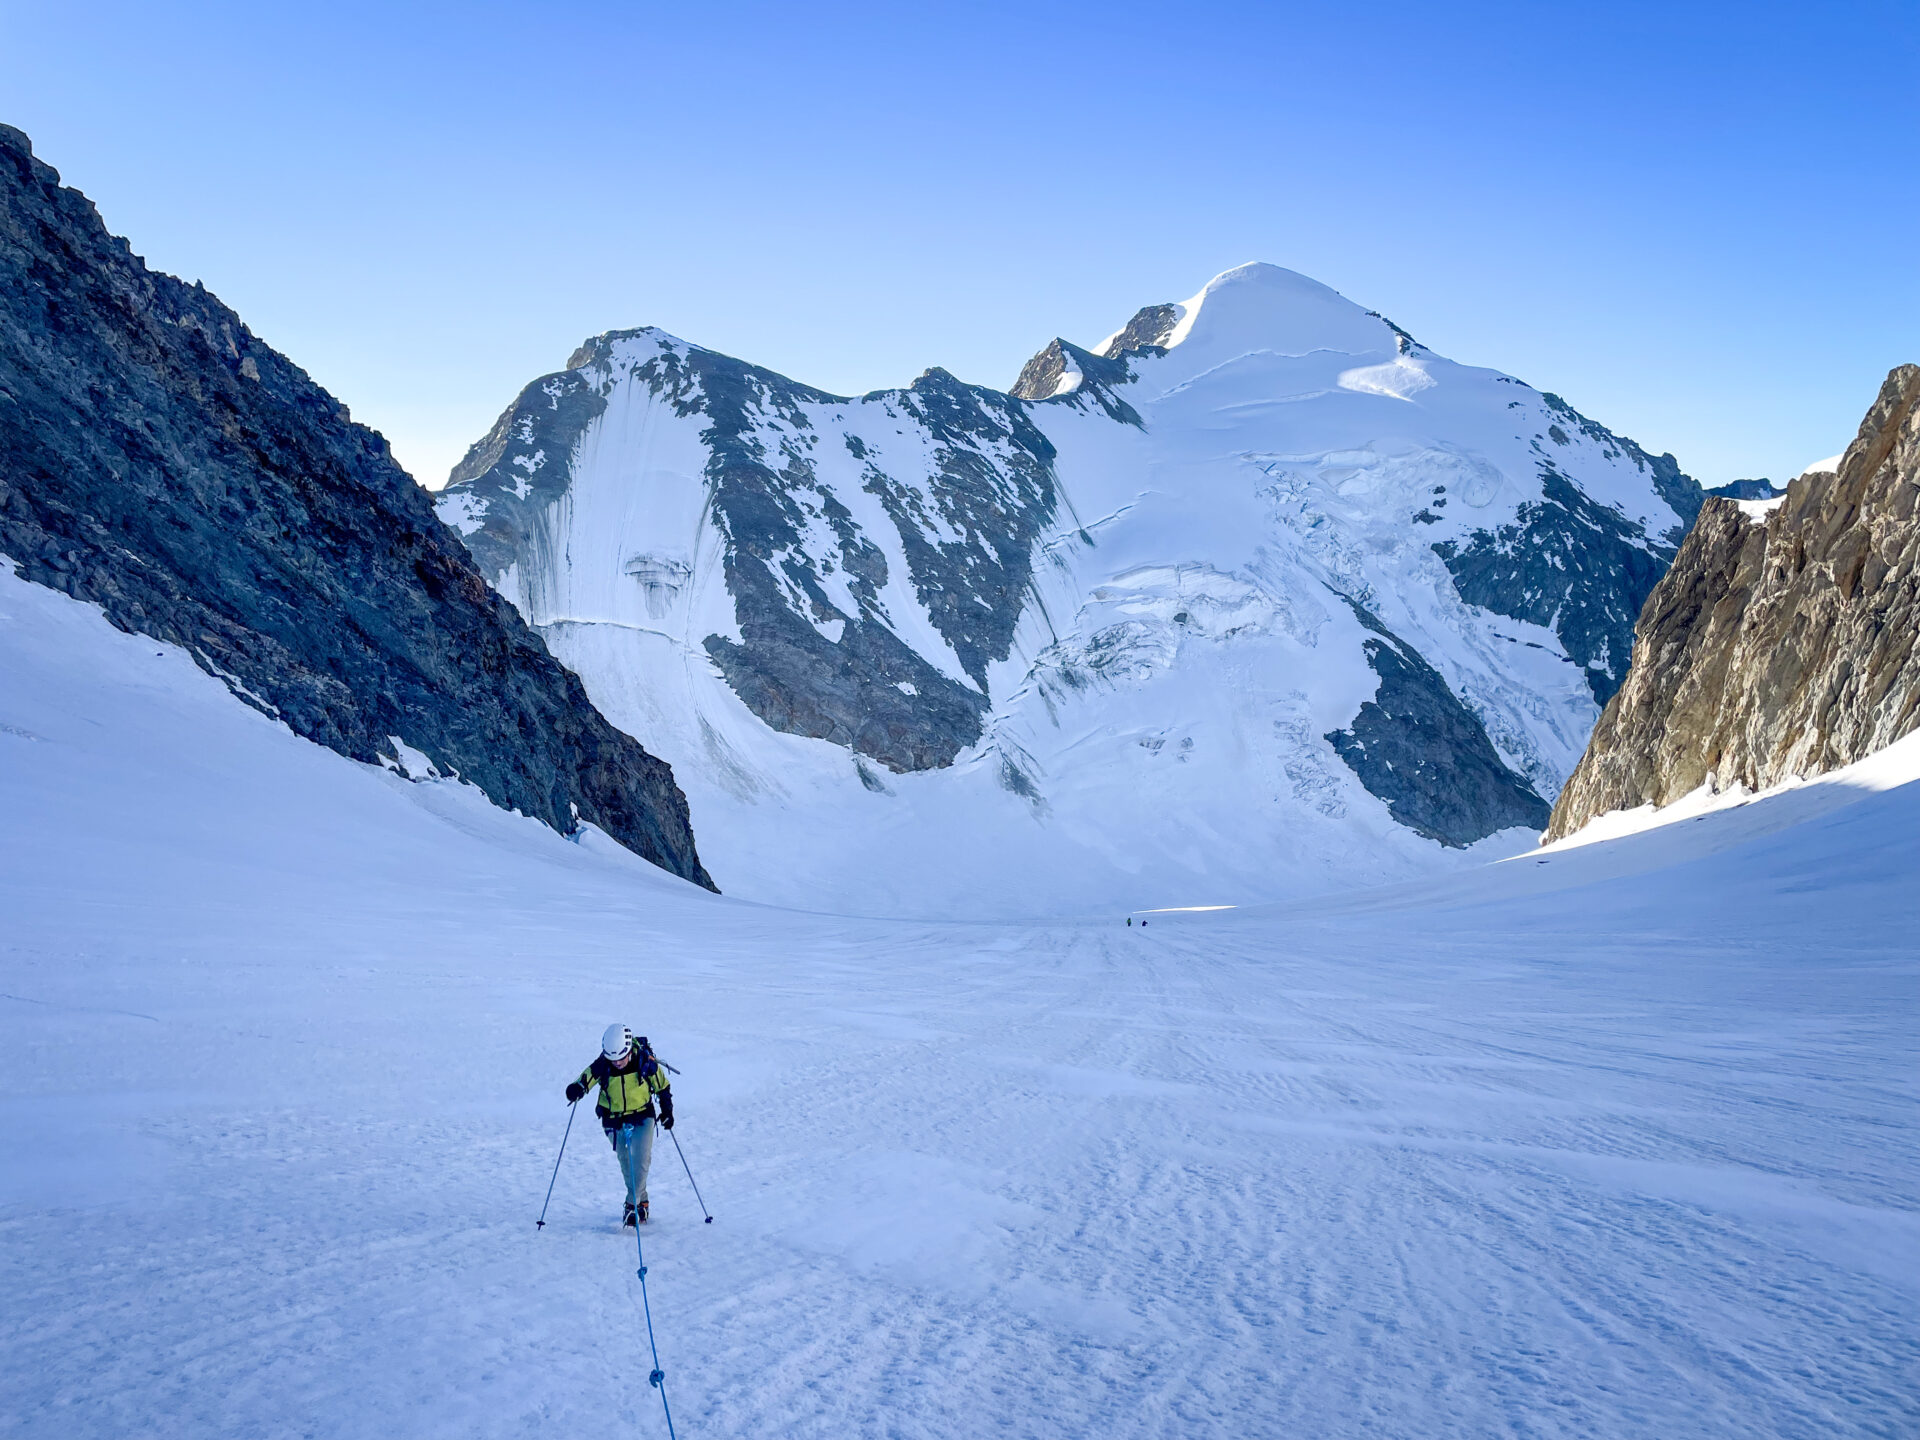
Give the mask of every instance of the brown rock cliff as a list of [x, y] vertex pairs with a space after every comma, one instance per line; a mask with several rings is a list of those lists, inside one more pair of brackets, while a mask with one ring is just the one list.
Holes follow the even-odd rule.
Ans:
[[1814, 776], [1861, 759], [1920, 726], [1920, 365], [1892, 370], [1836, 472], [1802, 475], [1765, 517], [1750, 517], [1734, 500], [1709, 498], [1668, 573], [1651, 592], [1636, 625], [1632, 665], [1624, 685], [1606, 707], [1580, 764], [1558, 798], [1546, 838], [1560, 839], [1606, 811], [1671, 802], [1701, 786], [1763, 788], [1795, 776]]

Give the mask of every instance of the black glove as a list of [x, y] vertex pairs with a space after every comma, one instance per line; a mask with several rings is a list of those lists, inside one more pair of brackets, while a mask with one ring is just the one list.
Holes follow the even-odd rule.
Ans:
[[672, 1130], [674, 1126], [674, 1119], [672, 1105], [669, 1099], [662, 1095], [659, 1108], [660, 1112], [659, 1118], [661, 1127], [666, 1130]]
[[585, 1087], [576, 1081], [568, 1084], [565, 1093], [569, 1103], [576, 1103], [583, 1098], [586, 1092]]

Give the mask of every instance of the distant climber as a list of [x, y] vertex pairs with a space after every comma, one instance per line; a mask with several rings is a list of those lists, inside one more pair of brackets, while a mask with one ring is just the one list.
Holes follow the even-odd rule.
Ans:
[[623, 1222], [626, 1227], [649, 1221], [647, 1183], [656, 1117], [660, 1126], [670, 1131], [675, 1124], [669, 1078], [652, 1052], [647, 1037], [635, 1037], [624, 1024], [613, 1024], [604, 1032], [602, 1053], [565, 1090], [567, 1101], [575, 1104], [597, 1085], [596, 1111], [619, 1163], [627, 1191]]

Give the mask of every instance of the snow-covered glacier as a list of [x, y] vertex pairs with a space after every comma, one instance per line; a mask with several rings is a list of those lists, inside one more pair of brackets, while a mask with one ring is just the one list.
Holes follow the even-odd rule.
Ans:
[[[1647, 830], [1368, 892], [1199, 914], [1002, 924], [812, 916], [703, 893], [584, 828], [569, 840], [453, 779], [412, 781], [312, 744], [237, 698], [184, 648], [152, 641], [0, 564], [0, 1391], [8, 1440], [667, 1435], [645, 1329], [650, 1314], [680, 1435], [761, 1440], [1002, 1438], [1887, 1440], [1911, 1435], [1920, 1406], [1920, 1173], [1915, 1074], [1920, 735], [1810, 783], [1703, 814], [1632, 817]], [[562, 1091], [615, 1019], [643, 1029], [674, 1064], [678, 1137], [713, 1226], [668, 1143], [655, 1153], [646, 1311], [612, 1157], [584, 1115], [570, 1129]]]
[[883, 912], [1017, 913], [1287, 896], [1400, 877], [1531, 844], [1605, 700], [1624, 678], [1636, 613], [1699, 505], [1699, 488], [1677, 468], [1512, 377], [1444, 360], [1378, 314], [1284, 268], [1253, 264], [1222, 274], [1185, 304], [1150, 306], [1092, 350], [1055, 340], [1001, 393], [932, 369], [906, 389], [838, 397], [648, 328], [604, 334], [528, 387], [455, 471], [438, 511], [606, 713], [668, 761], [688, 795], [704, 858], [724, 891], [761, 900]]

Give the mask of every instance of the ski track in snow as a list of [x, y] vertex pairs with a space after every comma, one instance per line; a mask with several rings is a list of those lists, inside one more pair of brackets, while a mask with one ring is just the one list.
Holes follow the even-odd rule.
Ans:
[[705, 898], [592, 837], [573, 845], [451, 783], [417, 784], [312, 747], [234, 700], [178, 650], [111, 631], [90, 609], [0, 575], [0, 914], [0, 1294], [0, 1434], [27, 1436], [663, 1435], [613, 1161], [589, 1115], [575, 1122], [544, 1233], [533, 1227], [567, 1114], [559, 1092], [616, 1017], [647, 1033], [675, 1066], [678, 1133], [716, 1220], [704, 1226], [668, 1137], [655, 1150], [647, 1281], [682, 1436], [1908, 1436], [1920, 1427], [1920, 1224], [1911, 853], [1920, 784], [1889, 789], [1772, 829], [1767, 798], [1680, 825], [1387, 891], [1289, 907], [1023, 925], [851, 920]]

